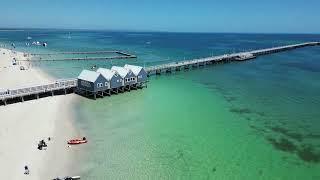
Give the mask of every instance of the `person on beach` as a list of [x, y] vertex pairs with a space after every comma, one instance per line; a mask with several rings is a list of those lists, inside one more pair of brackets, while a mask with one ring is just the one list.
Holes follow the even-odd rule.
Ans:
[[42, 150], [42, 145], [40, 144], [38, 144], [38, 149], [41, 150]]
[[24, 168], [25, 172], [24, 173], [25, 175], [29, 175], [30, 172], [28, 167], [27, 164]]
[[44, 148], [42, 147], [47, 147], [47, 145], [44, 140], [41, 140], [38, 144], [38, 149], [41, 150]]

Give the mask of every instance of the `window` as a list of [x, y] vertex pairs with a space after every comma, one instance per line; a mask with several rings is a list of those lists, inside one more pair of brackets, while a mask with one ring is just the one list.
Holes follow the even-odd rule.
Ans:
[[97, 88], [103, 87], [103, 83], [98, 83], [97, 86]]
[[105, 86], [108, 86], [108, 82], [105, 82]]
[[92, 86], [90, 84], [90, 82], [82, 80], [81, 83], [82, 86], [88, 87]]
[[139, 74], [138, 79], [141, 79], [142, 77], [142, 75], [140, 75]]

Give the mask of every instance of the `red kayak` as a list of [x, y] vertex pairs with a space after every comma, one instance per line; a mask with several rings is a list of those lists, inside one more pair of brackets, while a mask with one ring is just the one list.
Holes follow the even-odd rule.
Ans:
[[70, 145], [74, 145], [83, 144], [89, 142], [84, 138], [82, 139], [73, 139], [68, 141], [67, 143]]

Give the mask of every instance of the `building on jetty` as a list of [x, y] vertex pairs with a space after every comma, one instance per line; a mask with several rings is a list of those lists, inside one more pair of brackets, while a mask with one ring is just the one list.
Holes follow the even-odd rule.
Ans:
[[129, 69], [123, 68], [125, 67], [114, 66], [110, 69], [113, 70], [119, 73], [119, 74], [123, 80], [123, 86], [124, 90], [129, 90], [137, 84], [136, 81], [136, 77], [133, 72]]
[[141, 83], [146, 82], [148, 77], [147, 78], [147, 73], [143, 67], [139, 66], [129, 65], [127, 64], [123, 67], [130, 70], [131, 70], [136, 77], [136, 83]]
[[107, 80], [105, 79], [103, 75], [95, 71], [83, 70], [80, 74], [77, 79], [78, 82], [77, 87], [78, 92], [84, 92], [86, 96], [91, 95], [95, 96], [94, 97], [95, 100], [98, 93], [98, 92], [102, 92], [102, 96], [103, 96], [103, 92], [108, 89], [109, 84]]
[[1, 89], [0, 87], [0, 96], [6, 96], [10, 94], [8, 89]]
[[121, 77], [116, 71], [108, 69], [102, 68], [100, 68], [96, 71], [101, 74], [109, 83], [107, 84], [109, 84], [107, 88], [110, 90], [110, 93], [118, 93], [119, 91], [119, 87], [122, 87], [123, 82], [122, 84], [123, 79]]
[[[83, 70], [80, 74], [77, 79], [77, 93], [78, 93], [87, 97], [93, 97], [94, 100], [98, 97], [96, 96], [103, 97], [106, 95], [119, 94], [117, 93], [122, 92], [129, 91], [133, 89], [143, 88], [147, 81], [147, 74], [143, 67], [137, 66], [129, 66], [138, 74], [136, 75], [132, 70], [123, 67], [113, 66], [111, 70], [110, 69], [100, 68], [96, 71]], [[138, 77], [140, 77], [138, 82]]]
[[252, 59], [255, 59], [257, 57], [250, 53], [242, 53], [240, 54], [236, 57], [235, 58], [236, 61], [244, 61]]

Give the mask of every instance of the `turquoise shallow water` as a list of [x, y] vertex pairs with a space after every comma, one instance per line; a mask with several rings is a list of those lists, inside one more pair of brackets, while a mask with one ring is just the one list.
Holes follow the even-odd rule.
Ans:
[[[82, 98], [76, 108], [77, 116], [77, 126], [83, 130], [90, 141], [78, 168], [83, 179], [229, 179], [320, 179], [320, 172], [320, 97], [318, 93], [320, 89], [320, 47], [312, 47], [263, 57], [247, 62], [216, 65], [186, 72], [182, 72], [150, 78], [148, 88], [94, 101]], [[261, 48], [306, 41], [320, 40], [320, 35], [270, 35], [248, 34], [186, 34], [164, 33], [88, 32], [77, 31], [72, 33], [72, 40], [64, 38], [68, 31], [30, 31], [34, 38], [46, 39], [50, 45], [47, 49], [22, 47], [24, 34], [9, 35], [12, 39], [17, 38], [18, 49], [23, 49], [34, 52], [55, 51], [115, 49], [122, 49], [138, 54], [138, 59], [129, 63], [147, 65], [196, 57], [208, 56], [212, 54], [220, 54], [248, 49]], [[38, 63], [39, 66], [57, 77], [72, 77], [77, 75], [82, 68], [88, 68], [94, 64], [105, 67], [126, 62], [103, 62], [91, 61], [87, 62]]]
[[[111, 179], [253, 179], [319, 179], [319, 167], [318, 156], [315, 161], [303, 159], [301, 155], [305, 144], [314, 148], [314, 153], [318, 153], [319, 141], [318, 137], [319, 127], [317, 107], [319, 107], [319, 101], [313, 100], [318, 98], [315, 93], [308, 96], [289, 96], [282, 91], [289, 87], [273, 86], [262, 80], [271, 78], [265, 75], [260, 75], [260, 85], [248, 85], [249, 82], [254, 81], [257, 77], [247, 75], [246, 71], [234, 71], [239, 66], [257, 66], [253, 63], [249, 64], [231, 64], [211, 67], [186, 73], [152, 78], [147, 89], [118, 96], [114, 96], [107, 100], [101, 100], [101, 104], [85, 100], [85, 106], [81, 106], [82, 123], [87, 130], [96, 129], [89, 136], [94, 137], [92, 146], [93, 152], [88, 153], [89, 163], [84, 168], [84, 176], [90, 179], [103, 179], [107, 177]], [[295, 148], [288, 148], [281, 138], [293, 143]], [[259, 61], [271, 61], [267, 57]], [[211, 77], [209, 82], [202, 77]], [[227, 84], [221, 77], [229, 79]], [[302, 106], [308, 106], [308, 113]], [[271, 143], [273, 138], [278, 143]], [[91, 153], [100, 155], [92, 157]], [[256, 72], [262, 72], [257, 68]]]

